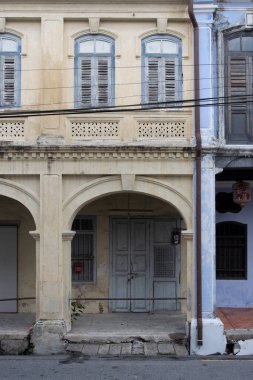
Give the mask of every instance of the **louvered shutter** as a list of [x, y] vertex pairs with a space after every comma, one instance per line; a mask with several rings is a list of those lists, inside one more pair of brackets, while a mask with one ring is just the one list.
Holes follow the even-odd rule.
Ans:
[[175, 59], [168, 59], [166, 58], [164, 63], [165, 79], [165, 94], [164, 101], [173, 101], [177, 99], [177, 82], [176, 67], [176, 63]]
[[80, 106], [84, 105], [85, 106], [91, 106], [92, 104], [92, 70], [94, 70], [93, 65], [92, 58], [79, 58], [79, 82], [78, 80], [79, 86], [79, 97], [78, 101]]
[[[247, 95], [252, 94], [252, 73], [250, 73], [252, 65], [252, 57], [238, 56], [232, 57], [228, 57], [228, 77], [227, 81], [228, 85], [228, 95], [232, 97], [229, 101], [228, 110], [228, 127], [227, 136], [228, 142], [239, 143], [249, 142], [250, 134], [250, 122], [251, 104], [247, 103]], [[239, 104], [236, 104], [236, 98], [239, 94]], [[242, 96], [245, 95], [245, 98]]]
[[108, 57], [103, 57], [105, 58], [98, 57], [97, 66], [97, 102], [98, 106], [103, 106], [110, 105], [111, 101], [110, 102], [111, 96], [110, 92], [111, 86], [110, 65], [110, 58]]
[[148, 103], [157, 103], [159, 100], [159, 58], [155, 58], [151, 57], [153, 58], [146, 58], [146, 80], [145, 87], [146, 91], [144, 92], [146, 93], [145, 100]]
[[1, 105], [4, 106], [13, 106], [17, 105], [17, 90], [18, 86], [17, 79], [18, 81], [17, 68], [17, 57], [13, 56], [2, 56], [1, 59], [2, 63], [1, 68], [2, 73], [1, 74], [2, 78], [1, 93], [2, 91], [1, 98]]

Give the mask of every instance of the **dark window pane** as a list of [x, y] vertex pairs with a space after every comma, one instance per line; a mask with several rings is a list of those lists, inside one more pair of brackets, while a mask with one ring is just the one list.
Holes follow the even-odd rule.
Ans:
[[240, 51], [240, 37], [236, 38], [235, 38], [228, 41], [228, 50], [231, 51]]
[[246, 129], [246, 124], [247, 118], [246, 120], [246, 115], [242, 113], [232, 113], [231, 118], [231, 140], [240, 141], [244, 142], [247, 138]]
[[253, 51], [253, 37], [251, 36], [246, 36], [248, 37], [244, 36], [246, 37], [242, 37], [242, 51]]

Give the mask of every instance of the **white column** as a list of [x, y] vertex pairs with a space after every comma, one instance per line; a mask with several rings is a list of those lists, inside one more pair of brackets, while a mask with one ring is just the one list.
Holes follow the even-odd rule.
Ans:
[[201, 173], [202, 177], [201, 208], [202, 222], [201, 226], [202, 234], [201, 255], [202, 281], [202, 313], [203, 335], [203, 345], [199, 346], [197, 344], [197, 323], [196, 316], [191, 322], [191, 353], [199, 355], [208, 355], [217, 353], [224, 354], [226, 347], [226, 339], [224, 333], [224, 327], [220, 319], [215, 317], [216, 278], [215, 249], [215, 166], [214, 157], [211, 155], [205, 155], [202, 159], [202, 166]]

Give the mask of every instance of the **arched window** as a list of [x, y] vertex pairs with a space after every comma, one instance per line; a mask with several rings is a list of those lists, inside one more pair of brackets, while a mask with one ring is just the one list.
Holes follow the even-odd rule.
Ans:
[[244, 31], [239, 33], [234, 33], [225, 38], [225, 95], [229, 97], [229, 103], [226, 109], [225, 128], [226, 142], [233, 144], [253, 144], [253, 106], [251, 100], [253, 81], [253, 32]]
[[0, 34], [0, 99], [0, 107], [4, 108], [9, 107], [20, 106], [20, 60], [21, 54], [20, 39], [14, 35], [8, 34]]
[[216, 275], [217, 279], [247, 279], [247, 225], [245, 224], [229, 221], [231, 222], [223, 222], [217, 223], [216, 228]]
[[142, 43], [142, 80], [143, 84], [142, 91], [142, 103], [154, 103], [181, 100], [182, 96], [182, 55], [181, 40], [175, 37], [167, 35], [157, 35], [151, 37], [145, 38]]
[[114, 104], [114, 43], [113, 39], [102, 35], [89, 35], [78, 38], [75, 42], [75, 101], [76, 107], [90, 107], [109, 106]]

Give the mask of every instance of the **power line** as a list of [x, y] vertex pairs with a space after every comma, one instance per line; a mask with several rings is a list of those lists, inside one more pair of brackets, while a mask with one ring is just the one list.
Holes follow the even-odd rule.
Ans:
[[[52, 90], [69, 89], [73, 89], [80, 88], [83, 86], [81, 85], [78, 86], [74, 85], [72, 86], [68, 86], [48, 87], [26, 88], [20, 88], [14, 89], [14, 92], [25, 91], [43, 91]], [[113, 87], [114, 86], [119, 86], [140, 85], [151, 83], [148, 81], [143, 81], [139, 82], [135, 82], [119, 83], [114, 83]], [[213, 80], [226, 79], [230, 77], [228, 76], [218, 76], [214, 77], [200, 77], [199, 82], [206, 80]], [[196, 79], [192, 78], [189, 78], [187, 79], [174, 79], [175, 82], [181, 82], [183, 83], [191, 81], [192, 82]], [[218, 88], [221, 86], [214, 86], [209, 88], [207, 89]], [[160, 79], [158, 83], [166, 83], [166, 80], [161, 81]], [[181, 91], [177, 91], [179, 92], [194, 91], [192, 90], [183, 90]], [[97, 87], [96, 83], [95, 85], [91, 85], [90, 88]], [[249, 75], [245, 75], [245, 77], [250, 77], [253, 75], [247, 74]], [[0, 88], [0, 92], [5, 92], [5, 90]], [[226, 88], [230, 86], [222, 86]]]
[[[85, 102], [79, 101], [65, 101], [63, 102], [46, 103], [32, 104], [23, 104], [20, 106], [25, 107], [37, 107], [54, 105], [73, 104], [79, 104], [81, 105]], [[138, 94], [126, 96], [118, 96], [110, 98], [111, 100], [115, 101], [121, 99], [138, 98], [145, 97], [145, 95], [141, 93], [142, 94]], [[208, 87], [200, 88], [200, 91], [217, 89], [221, 88], [218, 86], [214, 86], [212, 87]], [[194, 92], [194, 89], [187, 89], [189, 90], [185, 90], [177, 91], [178, 94], [182, 94], [190, 92]], [[164, 92], [160, 92], [156, 94], [159, 95], [164, 95]], [[55, 89], [66, 88], [64, 87], [58, 87], [60, 88], [55, 87], [51, 89]], [[65, 87], [68, 88], [74, 89], [76, 87], [73, 86], [69, 87]], [[49, 90], [46, 88], [42, 88], [39, 90]], [[176, 101], [177, 103], [183, 101], [182, 99]], [[223, 88], [227, 88], [230, 86], [223, 86]], [[241, 95], [244, 96], [248, 96], [246, 93], [245, 95]], [[25, 89], [21, 90], [24, 91], [24, 90]]]
[[[76, 71], [80, 70], [80, 67], [72, 66], [73, 67], [53, 68], [43, 68], [23, 69], [14, 69], [15, 72], [23, 72], [42, 71], [66, 71], [71, 70]], [[226, 63], [206, 63], [195, 65], [197, 64], [185, 64], [181, 63], [183, 64], [175, 64], [175, 67], [194, 67], [196, 66], [200, 67], [207, 66], [222, 66], [224, 67], [229, 66], [229, 63], [225, 64]], [[142, 65], [124, 66], [115, 66], [117, 65], [112, 66], [108, 66], [108, 69], [129, 69], [133, 68], [134, 69], [138, 69], [148, 67], [144, 64], [145, 65], [140, 64]], [[234, 63], [234, 66], [242, 66], [242, 64], [240, 63]], [[91, 68], [91, 70], [98, 70], [95, 68]], [[0, 69], [0, 71], [4, 71], [4, 69]]]
[[[124, 105], [126, 106], [112, 106], [98, 107], [86, 108], [66, 109], [44, 110], [28, 110], [18, 111], [4, 112], [0, 114], [0, 118], [13, 117], [44, 116], [80, 114], [109, 113], [120, 112], [145, 111], [159, 109], [175, 109], [184, 108], [207, 107], [213, 106], [236, 105], [248, 103], [253, 103], [253, 98], [253, 94], [251, 95], [241, 95], [226, 97], [217, 97], [209, 98], [193, 99], [181, 101], [173, 101], [153, 103], [149, 103], [141, 104], [143, 103]], [[244, 100], [249, 97], [252, 98], [251, 100]], [[228, 99], [228, 101], [219, 102], [221, 100], [225, 100]], [[204, 103], [200, 104], [200, 102], [212, 102], [210, 103]], [[193, 103], [191, 104], [185, 104], [183, 103]], [[229, 101], [230, 98], [233, 101]], [[234, 99], [238, 99], [234, 101]]]

